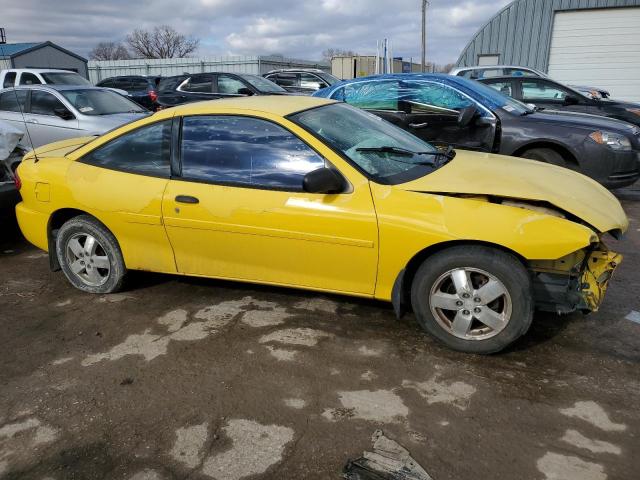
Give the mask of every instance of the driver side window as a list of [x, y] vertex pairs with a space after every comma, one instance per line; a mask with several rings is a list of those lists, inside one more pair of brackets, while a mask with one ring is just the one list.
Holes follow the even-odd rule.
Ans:
[[467, 107], [474, 105], [474, 102], [458, 91], [448, 86], [434, 83], [422, 82], [404, 82], [401, 97], [401, 99], [411, 105], [411, 113], [445, 113], [458, 114], [459, 111]]
[[567, 96], [567, 92], [553, 86], [543, 81], [533, 80], [522, 81], [522, 96], [524, 101], [534, 103], [541, 100], [563, 102]]
[[97, 148], [83, 157], [81, 161], [95, 166], [138, 174], [168, 178], [170, 174], [170, 157], [172, 120], [168, 120], [145, 126], [123, 135]]
[[399, 81], [395, 80], [389, 81], [376, 81], [348, 84], [334, 92], [332, 98], [338, 100], [342, 100], [347, 103], [360, 108], [374, 110], [398, 111], [399, 89]]

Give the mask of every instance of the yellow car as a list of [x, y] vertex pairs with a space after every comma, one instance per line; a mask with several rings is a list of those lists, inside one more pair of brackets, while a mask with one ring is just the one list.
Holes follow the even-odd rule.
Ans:
[[606, 232], [619, 237], [628, 227], [628, 219], [615, 197], [595, 182], [575, 172], [529, 160], [472, 152], [440, 151], [380, 118], [345, 104], [317, 98], [280, 96], [232, 99], [190, 104], [162, 111], [98, 137], [79, 138], [46, 145], [27, 155], [18, 169], [22, 200], [16, 210], [22, 232], [32, 244], [49, 252], [52, 269], [61, 269], [74, 286], [87, 292], [104, 294], [120, 290], [127, 270], [143, 270], [278, 285], [392, 301], [398, 315], [411, 308], [424, 329], [453, 349], [477, 353], [497, 352], [528, 331], [534, 309], [561, 312], [597, 310], [620, 256], [608, 250], [602, 241]]

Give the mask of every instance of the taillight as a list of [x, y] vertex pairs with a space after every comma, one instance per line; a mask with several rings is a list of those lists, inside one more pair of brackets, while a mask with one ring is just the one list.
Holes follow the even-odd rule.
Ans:
[[17, 190], [20, 190], [22, 186], [22, 182], [18, 174], [17, 169], [14, 173], [14, 183]]
[[150, 90], [148, 94], [152, 102], [156, 102], [158, 96], [155, 90]]

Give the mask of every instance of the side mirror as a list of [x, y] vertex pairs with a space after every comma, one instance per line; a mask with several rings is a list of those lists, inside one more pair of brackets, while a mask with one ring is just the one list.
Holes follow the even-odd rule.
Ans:
[[244, 87], [239, 89], [238, 90], [238, 94], [242, 95], [251, 96], [254, 94], [253, 91], [248, 88]]
[[54, 109], [54, 114], [64, 120], [70, 120], [75, 118], [75, 117], [71, 111], [64, 107], [59, 107]]
[[306, 174], [303, 179], [303, 189], [305, 192], [312, 193], [328, 194], [333, 193], [341, 193], [345, 188], [345, 183], [342, 177], [334, 170], [329, 168], [323, 167]]
[[568, 96], [566, 96], [564, 100], [563, 105], [566, 106], [576, 105], [580, 103], [580, 101], [577, 97], [570, 95]]
[[464, 127], [468, 126], [476, 115], [477, 111], [476, 107], [472, 105], [461, 110], [460, 111], [458, 117], [458, 124], [460, 127]]

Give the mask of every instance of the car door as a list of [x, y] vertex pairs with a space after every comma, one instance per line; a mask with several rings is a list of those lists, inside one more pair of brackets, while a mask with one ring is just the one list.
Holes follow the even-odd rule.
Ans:
[[32, 142], [36, 147], [64, 139], [82, 136], [82, 132], [79, 129], [79, 121], [73, 114], [68, 118], [62, 118], [56, 114], [56, 111], [71, 111], [62, 101], [51, 92], [37, 89], [30, 90], [30, 99], [28, 111], [26, 115], [26, 121]]
[[481, 82], [505, 95], [511, 97], [515, 99], [521, 100], [520, 86], [520, 82], [515, 79], [511, 79], [497, 78], [483, 81]]
[[589, 103], [586, 98], [573, 91], [547, 79], [537, 78], [523, 78], [517, 80], [520, 84], [521, 99], [524, 103], [528, 103], [551, 110], [566, 110], [578, 112], [587, 112]]
[[181, 177], [171, 179], [164, 195], [163, 206], [164, 221], [175, 255], [177, 268], [181, 273], [369, 295], [374, 292], [377, 264], [377, 224], [368, 181], [354, 169], [344, 172], [351, 185], [346, 193], [329, 195], [305, 193], [302, 189], [302, 179], [306, 173], [329, 164], [325, 156], [333, 156], [335, 161], [346, 163], [325, 147], [317, 152], [308, 145], [314, 141], [310, 135], [292, 124], [289, 130], [271, 121], [247, 116], [214, 115], [184, 117], [181, 137]]
[[86, 208], [112, 231], [121, 247], [127, 268], [162, 272], [175, 273], [175, 263], [173, 253], [162, 220], [162, 196], [171, 174], [170, 159], [172, 119], [149, 123], [100, 144], [70, 164], [66, 177], [68, 182], [73, 185], [73, 197], [77, 204]]
[[216, 74], [216, 88], [213, 90], [222, 98], [234, 97], [251, 95], [256, 93], [255, 89], [253, 88], [247, 83], [235, 76], [226, 74]]
[[301, 93], [304, 93], [310, 95], [323, 88], [325, 88], [329, 85], [327, 83], [316, 75], [312, 73], [306, 72], [300, 72], [300, 85]]
[[29, 137], [26, 133], [25, 120], [26, 116], [25, 111], [27, 100], [27, 96], [28, 90], [8, 90], [0, 93], [0, 120], [8, 122], [21, 131], [25, 132], [19, 144], [27, 149], [33, 148], [30, 143]]

